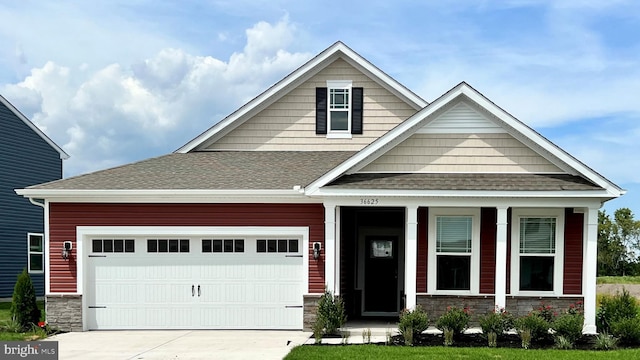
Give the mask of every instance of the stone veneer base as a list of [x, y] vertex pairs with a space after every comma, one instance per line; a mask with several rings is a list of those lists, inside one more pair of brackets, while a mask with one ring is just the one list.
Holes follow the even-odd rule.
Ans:
[[66, 331], [83, 331], [82, 320], [82, 295], [47, 295], [45, 298], [45, 302], [46, 320], [49, 326], [55, 329]]

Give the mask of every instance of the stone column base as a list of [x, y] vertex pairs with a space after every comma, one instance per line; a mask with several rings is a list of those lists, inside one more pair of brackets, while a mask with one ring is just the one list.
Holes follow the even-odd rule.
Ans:
[[46, 320], [49, 326], [55, 329], [71, 332], [74, 331], [83, 331], [82, 316], [82, 295], [47, 295], [45, 298], [45, 302]]

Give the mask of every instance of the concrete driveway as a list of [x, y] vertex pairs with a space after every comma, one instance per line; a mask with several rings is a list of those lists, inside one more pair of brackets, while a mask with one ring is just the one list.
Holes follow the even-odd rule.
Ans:
[[59, 360], [76, 359], [133, 359], [258, 359], [262, 360], [281, 359], [295, 346], [304, 343], [312, 334], [308, 332], [296, 331], [251, 331], [229, 330], [185, 330], [147, 331], [98, 331], [66, 333], [51, 337], [47, 340], [58, 341]]

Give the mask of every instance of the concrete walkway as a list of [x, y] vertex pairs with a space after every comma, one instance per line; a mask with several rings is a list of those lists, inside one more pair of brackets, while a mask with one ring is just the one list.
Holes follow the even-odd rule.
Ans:
[[258, 359], [262, 360], [281, 359], [288, 354], [293, 347], [305, 343], [312, 333], [300, 331], [252, 331], [230, 330], [182, 330], [148, 331], [141, 330], [137, 331], [100, 331], [76, 332], [57, 335], [46, 340], [58, 341], [59, 360], [84, 359], [100, 360], [169, 359]]

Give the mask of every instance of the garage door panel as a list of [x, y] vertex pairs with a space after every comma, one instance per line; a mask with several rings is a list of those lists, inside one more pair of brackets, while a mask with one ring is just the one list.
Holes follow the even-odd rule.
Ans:
[[302, 296], [305, 290], [303, 285], [305, 273], [301, 256], [284, 253], [256, 253], [256, 240], [244, 239], [244, 248], [240, 247], [238, 252], [215, 252], [203, 253], [200, 239], [190, 239], [189, 252], [177, 253], [147, 253], [147, 238], [138, 238], [136, 242], [136, 252], [112, 254], [98, 257], [92, 256], [88, 258], [87, 303], [91, 308], [87, 310], [89, 329], [301, 329], [303, 316], [302, 309]]

